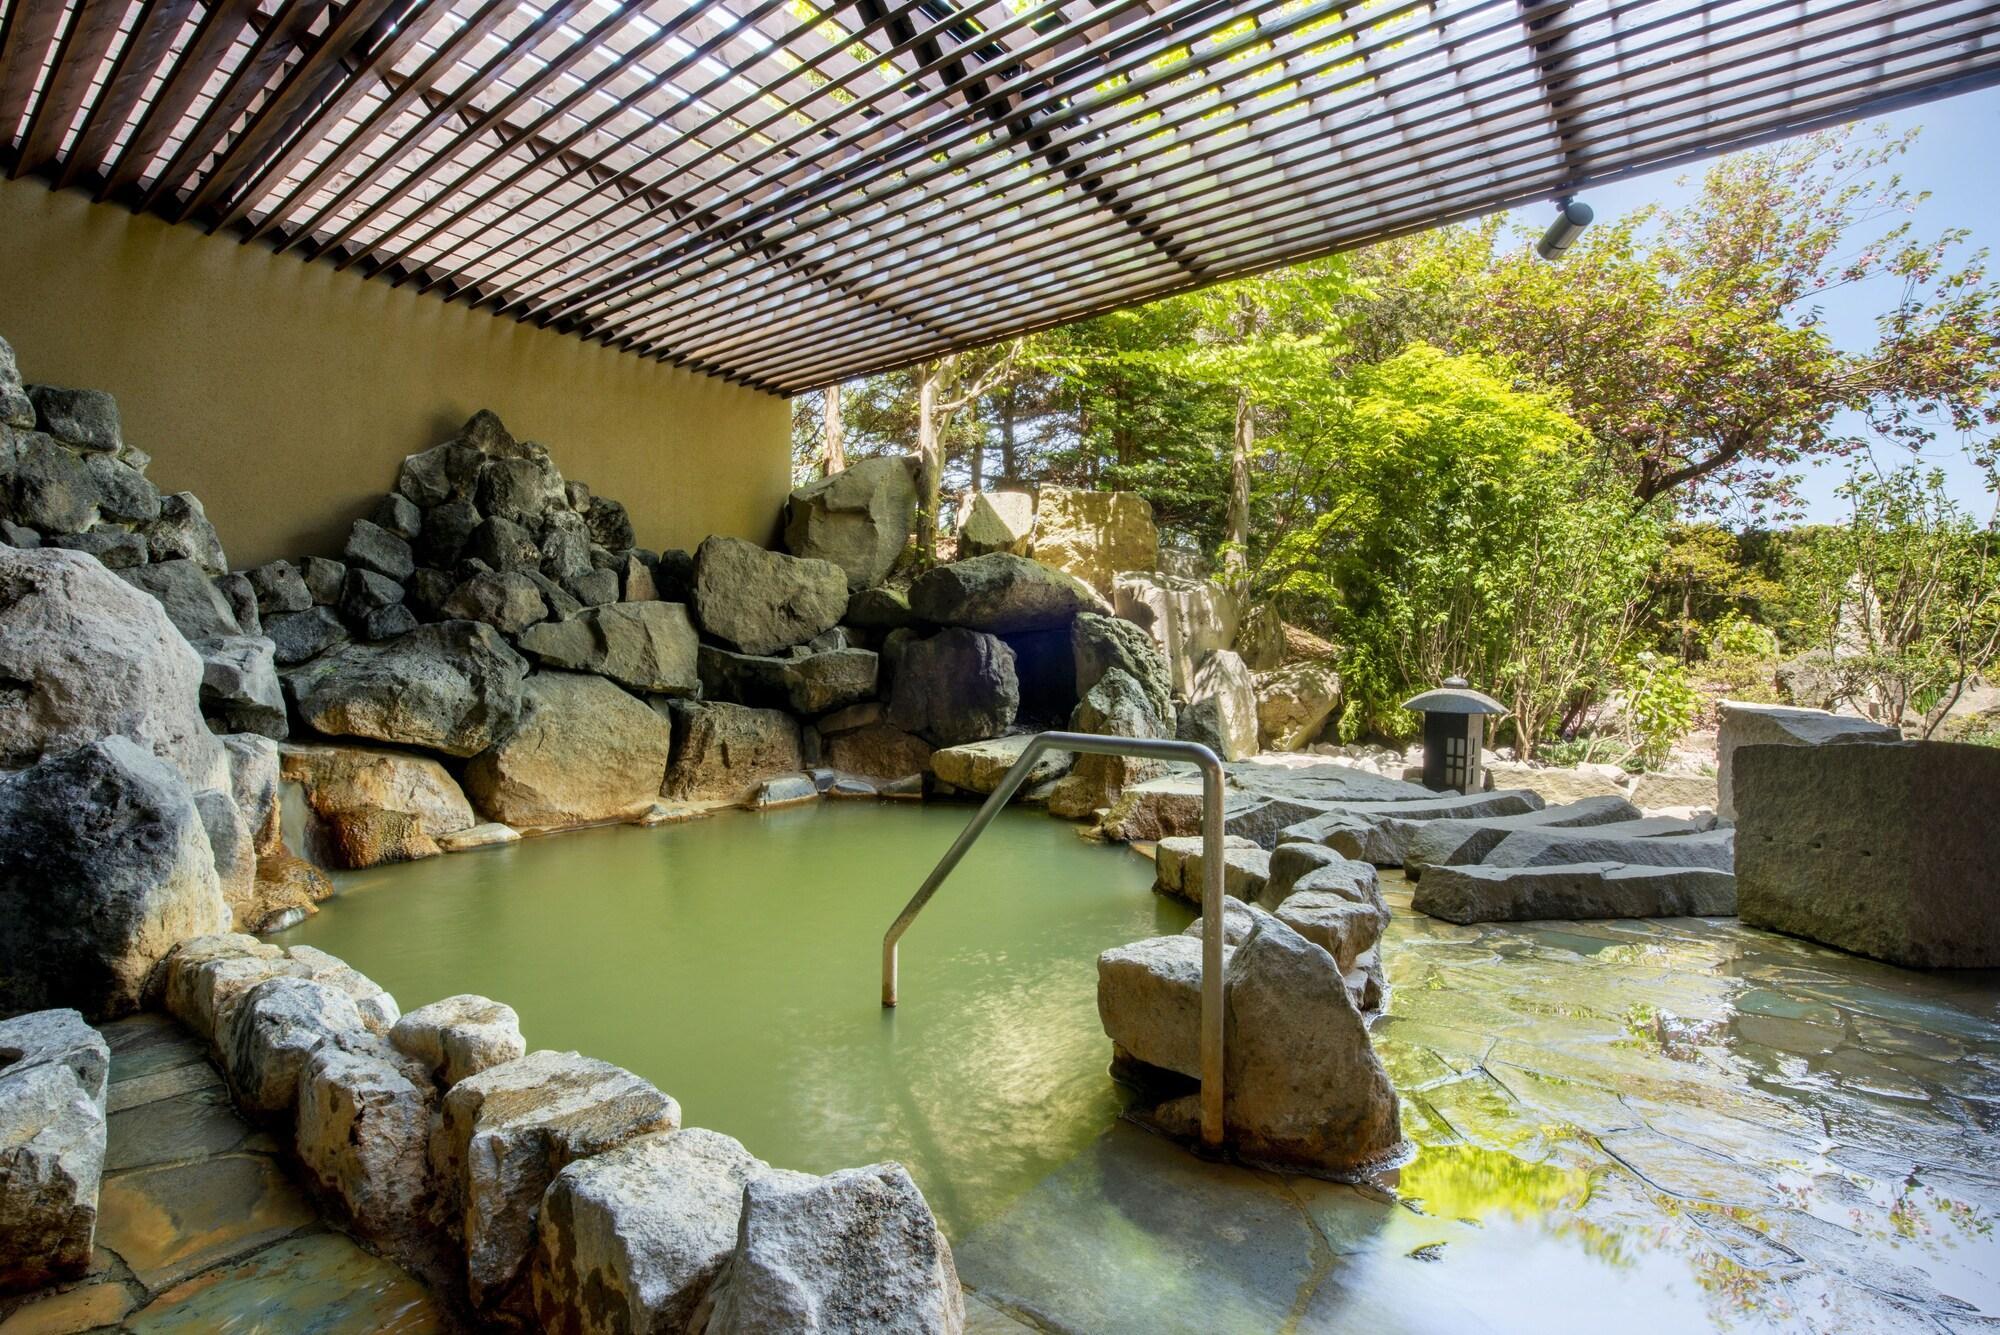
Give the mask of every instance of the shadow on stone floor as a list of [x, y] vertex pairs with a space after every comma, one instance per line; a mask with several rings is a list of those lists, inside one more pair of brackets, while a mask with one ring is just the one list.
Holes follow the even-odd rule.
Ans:
[[112, 1054], [106, 1160], [92, 1273], [81, 1281], [1, 1307], [0, 1335], [61, 1335], [104, 1327], [133, 1332], [174, 1331], [331, 1335], [428, 1332], [441, 1327], [428, 1291], [396, 1266], [329, 1229], [277, 1155], [277, 1142], [240, 1119], [199, 1044], [165, 1016], [141, 1015], [103, 1027]]

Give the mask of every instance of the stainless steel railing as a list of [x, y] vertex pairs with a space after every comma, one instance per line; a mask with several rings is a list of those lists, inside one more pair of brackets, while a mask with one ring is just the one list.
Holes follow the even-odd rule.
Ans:
[[898, 1002], [898, 941], [965, 854], [1027, 778], [1037, 759], [1045, 752], [1054, 751], [1190, 762], [1199, 768], [1203, 783], [1202, 987], [1199, 1036], [1201, 1137], [1207, 1147], [1220, 1147], [1224, 1128], [1224, 1061], [1223, 912], [1224, 776], [1219, 757], [1205, 745], [1166, 739], [1133, 739], [1064, 732], [1044, 732], [1033, 738], [884, 935], [882, 963], [882, 1006], [895, 1007]]

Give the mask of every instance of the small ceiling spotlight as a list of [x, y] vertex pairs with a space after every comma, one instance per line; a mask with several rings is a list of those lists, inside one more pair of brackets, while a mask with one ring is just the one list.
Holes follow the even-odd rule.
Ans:
[[1559, 258], [1574, 242], [1593, 219], [1593, 210], [1587, 205], [1568, 196], [1558, 201], [1559, 209], [1558, 217], [1550, 226], [1536, 245], [1537, 254], [1544, 260], [1553, 261]]

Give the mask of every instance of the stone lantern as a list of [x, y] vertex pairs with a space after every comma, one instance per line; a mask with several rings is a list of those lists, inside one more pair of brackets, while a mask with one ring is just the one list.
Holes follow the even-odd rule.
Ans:
[[1435, 791], [1456, 791], [1468, 794], [1480, 791], [1483, 786], [1482, 755], [1486, 715], [1505, 715], [1508, 711], [1492, 697], [1475, 690], [1462, 677], [1450, 677], [1441, 686], [1406, 701], [1403, 708], [1424, 714], [1423, 786]]

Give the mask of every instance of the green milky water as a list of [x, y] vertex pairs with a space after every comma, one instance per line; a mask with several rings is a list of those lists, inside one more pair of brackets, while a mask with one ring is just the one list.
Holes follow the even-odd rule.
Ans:
[[993, 825], [903, 941], [900, 1008], [879, 1006], [880, 935], [971, 815], [972, 807], [825, 803], [766, 814], [733, 813], [655, 829], [612, 827], [339, 876], [340, 895], [278, 942], [314, 944], [348, 961], [390, 990], [406, 1010], [457, 992], [483, 993], [515, 1007], [531, 1047], [577, 1050], [631, 1068], [680, 1100], [685, 1123], [726, 1131], [773, 1164], [816, 1173], [893, 1158], [907, 1164], [953, 1237], [990, 1217], [1105, 1131], [1122, 1108], [1095, 1008], [1095, 956], [1108, 946], [1182, 929], [1192, 914], [1150, 892], [1151, 863], [1121, 848], [1093, 845], [1040, 813], [1008, 812]]

